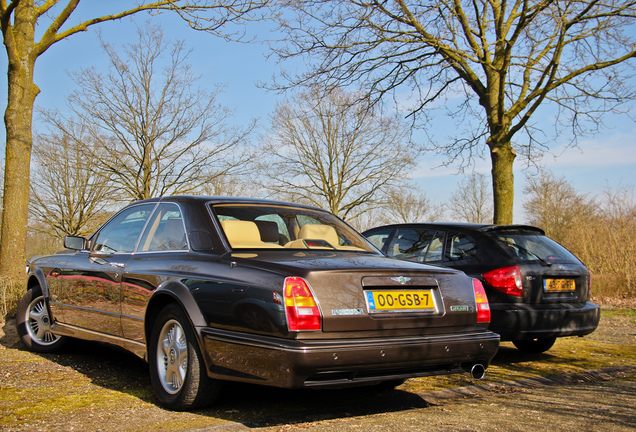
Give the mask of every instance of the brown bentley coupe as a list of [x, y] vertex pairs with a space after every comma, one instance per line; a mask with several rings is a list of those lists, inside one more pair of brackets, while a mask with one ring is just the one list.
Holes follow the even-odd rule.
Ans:
[[410, 377], [467, 372], [480, 379], [499, 346], [499, 336], [487, 330], [490, 318], [489, 305], [481, 283], [459, 271], [394, 260], [384, 256], [361, 235], [332, 214], [314, 207], [255, 199], [174, 196], [140, 201], [123, 208], [89, 238], [65, 237], [65, 252], [35, 259], [29, 264], [27, 290], [18, 307], [17, 326], [23, 342], [34, 352], [58, 351], [69, 338], [107, 342], [130, 350], [149, 362], [152, 384], [161, 405], [171, 409], [189, 409], [212, 402], [218, 395], [221, 381], [238, 381], [289, 388], [328, 387], [398, 383]]

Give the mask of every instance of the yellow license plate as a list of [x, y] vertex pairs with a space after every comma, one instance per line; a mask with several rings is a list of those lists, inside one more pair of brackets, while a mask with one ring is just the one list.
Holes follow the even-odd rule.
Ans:
[[409, 310], [426, 310], [435, 309], [435, 303], [431, 290], [375, 290], [366, 292], [368, 306], [370, 311]]
[[553, 292], [574, 291], [575, 289], [575, 281], [572, 279], [544, 279], [544, 290], [547, 292]]

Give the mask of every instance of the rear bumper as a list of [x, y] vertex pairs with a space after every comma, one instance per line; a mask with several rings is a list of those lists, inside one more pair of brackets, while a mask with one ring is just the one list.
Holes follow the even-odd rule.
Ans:
[[319, 341], [304, 341], [257, 336], [214, 329], [204, 328], [201, 333], [209, 376], [213, 378], [256, 383], [287, 388], [316, 387], [340, 387], [378, 383], [383, 381], [422, 376], [466, 372], [476, 363], [487, 367], [499, 347], [499, 336], [492, 332], [483, 330], [458, 334], [417, 337], [335, 340]]
[[570, 304], [566, 303], [533, 305], [523, 304], [491, 304], [491, 323], [488, 329], [501, 335], [501, 341], [569, 336], [582, 336], [592, 333], [598, 326], [600, 318], [600, 307], [589, 301], [585, 303]]

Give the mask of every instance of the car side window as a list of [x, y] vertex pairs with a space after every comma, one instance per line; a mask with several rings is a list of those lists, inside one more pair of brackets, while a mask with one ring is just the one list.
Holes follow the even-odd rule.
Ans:
[[187, 244], [186, 234], [182, 217], [181, 211], [178, 205], [171, 203], [163, 203], [158, 206], [149, 222], [141, 240], [138, 250], [143, 252], [156, 251], [171, 251], [188, 250]]
[[387, 255], [393, 257], [401, 259], [419, 262], [434, 262], [442, 260], [445, 232], [441, 231], [422, 229], [398, 229], [387, 250]]
[[124, 210], [118, 214], [105, 225], [99, 232], [94, 242], [93, 250], [111, 253], [121, 252], [122, 253], [128, 253], [133, 252], [142, 231], [155, 206], [155, 203], [135, 206]]
[[447, 243], [444, 258], [444, 263], [455, 264], [477, 264], [481, 262], [477, 242], [470, 236], [466, 234], [457, 232], [450, 232], [447, 238]]
[[393, 230], [394, 229], [384, 229], [375, 231], [366, 237], [374, 246], [375, 246], [382, 251], [385, 245]]

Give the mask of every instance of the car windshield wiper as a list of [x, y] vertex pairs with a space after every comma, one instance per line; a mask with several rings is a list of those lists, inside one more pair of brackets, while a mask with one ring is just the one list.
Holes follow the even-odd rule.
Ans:
[[529, 250], [510, 241], [509, 241], [498, 239], [498, 241], [507, 245], [508, 246], [515, 248], [519, 251], [523, 253], [525, 253], [534, 257], [544, 266], [552, 266], [551, 262], [545, 260], [535, 253]]

